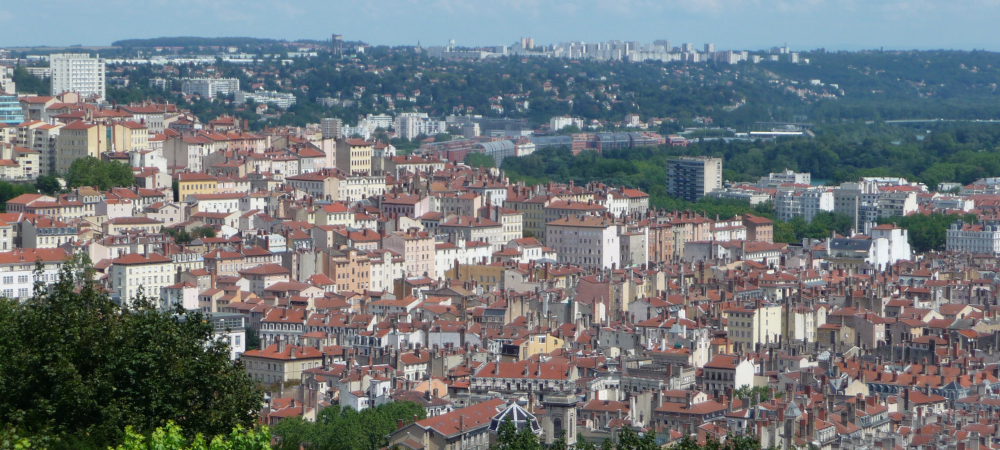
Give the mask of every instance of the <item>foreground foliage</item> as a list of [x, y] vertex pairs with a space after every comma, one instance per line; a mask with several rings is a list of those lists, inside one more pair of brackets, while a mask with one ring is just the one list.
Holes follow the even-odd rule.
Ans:
[[217, 435], [207, 443], [203, 435], [199, 434], [192, 439], [186, 438], [183, 433], [181, 427], [171, 421], [164, 427], [158, 427], [147, 440], [144, 435], [135, 432], [131, 426], [126, 429], [125, 442], [112, 450], [266, 450], [270, 449], [270, 431], [266, 428], [246, 430], [241, 427], [234, 428], [228, 436]]
[[308, 422], [298, 418], [287, 418], [280, 421], [274, 428], [273, 433], [280, 440], [279, 449], [297, 450], [302, 446], [307, 449], [326, 450], [376, 450], [387, 447], [388, 443], [386, 437], [397, 429], [397, 420], [403, 420], [409, 423], [416, 417], [420, 419], [426, 418], [426, 412], [422, 406], [412, 402], [393, 402], [358, 412], [350, 408], [340, 410], [336, 407], [327, 408], [320, 412], [315, 422]]
[[92, 283], [85, 261], [68, 262], [55, 284], [36, 283], [36, 295], [22, 303], [8, 299], [0, 300], [0, 421], [17, 430], [8, 434], [46, 438], [49, 448], [103, 448], [121, 442], [129, 425], [138, 433], [149, 433], [173, 420], [190, 436], [227, 434], [236, 426], [251, 427], [255, 422], [262, 398], [240, 364], [230, 361], [227, 344], [213, 341], [213, 325], [199, 312], [182, 311], [160, 312], [140, 294], [130, 309], [121, 308]]
[[68, 187], [91, 186], [96, 186], [101, 190], [107, 190], [114, 187], [132, 187], [135, 183], [134, 174], [130, 166], [116, 161], [105, 162], [93, 157], [86, 157], [74, 161], [65, 177]]

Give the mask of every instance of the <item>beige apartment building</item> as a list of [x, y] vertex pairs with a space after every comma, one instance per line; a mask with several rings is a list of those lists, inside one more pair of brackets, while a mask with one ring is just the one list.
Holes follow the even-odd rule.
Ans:
[[116, 122], [112, 128], [112, 140], [114, 152], [127, 152], [145, 150], [149, 149], [148, 130], [146, 126], [133, 121]]
[[343, 139], [337, 141], [336, 148], [336, 168], [350, 175], [362, 174], [363, 175], [370, 175], [374, 142], [367, 141], [359, 139]]
[[91, 156], [99, 159], [101, 153], [107, 149], [107, 126], [103, 124], [80, 121], [75, 121], [61, 128], [56, 147], [57, 156], [56, 161], [56, 171], [63, 174], [67, 172], [74, 161]]
[[269, 384], [301, 379], [301, 375], [305, 370], [321, 366], [323, 357], [322, 353], [314, 347], [286, 345], [284, 341], [280, 341], [263, 349], [249, 350], [242, 354], [241, 359], [248, 373], [253, 380], [259, 383]]
[[725, 310], [728, 321], [726, 332], [731, 342], [738, 345], [742, 351], [753, 351], [758, 343], [765, 344], [777, 341], [782, 332], [782, 307], [778, 304], [767, 304], [763, 303], [754, 308], [733, 308]]
[[424, 231], [419, 231], [415, 227], [403, 232], [391, 232], [383, 241], [383, 248], [393, 251], [403, 256], [404, 262], [403, 272], [406, 277], [429, 276], [435, 274], [435, 243], [434, 236]]

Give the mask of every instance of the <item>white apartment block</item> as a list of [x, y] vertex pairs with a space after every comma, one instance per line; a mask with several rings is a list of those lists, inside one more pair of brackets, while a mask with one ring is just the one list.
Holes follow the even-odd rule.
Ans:
[[917, 199], [917, 191], [905, 189], [899, 189], [891, 187], [887, 187], [881, 189], [877, 205], [878, 209], [879, 217], [905, 216], [918, 210]]
[[834, 212], [843, 213], [856, 218], [860, 231], [867, 231], [870, 224], [875, 222], [880, 218], [896, 216], [904, 216], [917, 211], [918, 207], [917, 198], [917, 193], [926, 191], [926, 186], [919, 184], [912, 184], [901, 178], [863, 178], [858, 182], [844, 183], [834, 191]]
[[226, 96], [239, 92], [240, 86], [239, 80], [235, 78], [185, 78], [182, 82], [182, 92], [186, 95], [198, 95], [203, 99], [211, 99], [222, 96]]
[[158, 299], [163, 288], [174, 284], [174, 264], [172, 259], [159, 254], [152, 253], [145, 257], [137, 253], [129, 253], [111, 261], [111, 266], [108, 270], [112, 296], [126, 306], [131, 305], [140, 287], [143, 288], [144, 294], [152, 299]]
[[447, 234], [450, 238], [451, 242], [468, 241], [476, 241], [488, 244], [491, 248], [491, 251], [500, 251], [506, 242], [503, 239], [510, 236], [504, 234], [504, 230], [502, 224], [487, 218], [467, 216], [452, 216], [438, 225], [438, 234]]
[[738, 184], [722, 189], [713, 191], [709, 195], [716, 198], [725, 199], [731, 199], [749, 202], [751, 205], [755, 205], [773, 200], [772, 192], [774, 192], [774, 189], [769, 189], [761, 188], [757, 186], [748, 184]]
[[933, 208], [937, 210], [959, 210], [967, 212], [975, 208], [975, 201], [969, 198], [953, 196], [935, 196], [931, 202]]
[[987, 222], [980, 224], [969, 224], [960, 220], [950, 226], [946, 233], [946, 251], [977, 254], [987, 254], [996, 257], [1000, 257], [1000, 223], [994, 222]]
[[[33, 287], [36, 280], [48, 284], [54, 284], [57, 280], [64, 264], [69, 254], [61, 248], [47, 249], [40, 249], [28, 248], [0, 253], [0, 280], [4, 284], [0, 288], [0, 295], [5, 298], [16, 299], [23, 301], [33, 296]], [[44, 265], [40, 276], [35, 274], [36, 262], [40, 261]], [[5, 229], [4, 234], [9, 233]]]
[[439, 243], [435, 245], [435, 279], [445, 279], [447, 271], [453, 269], [456, 261], [460, 264], [465, 265], [471, 265], [482, 264], [483, 260], [490, 261], [494, 250], [492, 246], [482, 242], [458, 240], [455, 244], [450, 242], [444, 243]]
[[83, 97], [95, 97], [102, 101], [106, 96], [105, 73], [105, 61], [98, 57], [93, 58], [86, 54], [51, 54], [50, 58], [51, 78], [51, 92], [53, 96], [68, 92], [78, 93]]
[[830, 212], [834, 210], [834, 192], [829, 189], [803, 189], [799, 190], [778, 191], [774, 199], [775, 215], [779, 221], [788, 221], [795, 217], [801, 217], [809, 223], [819, 212]]
[[404, 277], [404, 259], [398, 255], [394, 255], [391, 251], [380, 252], [380, 257], [370, 257], [369, 271], [370, 269], [369, 280], [371, 290], [379, 292], [390, 291], [394, 288], [394, 280]]
[[617, 267], [621, 259], [618, 234], [615, 222], [605, 217], [584, 215], [580, 216], [568, 216], [548, 222], [546, 226], [546, 244], [557, 252], [559, 264], [574, 264], [587, 269], [591, 268], [610, 269], [613, 263]]
[[394, 118], [386, 114], [373, 115], [373, 114], [368, 113], [365, 119], [369, 124], [377, 128], [381, 128], [387, 130], [392, 127], [394, 122]]
[[429, 118], [426, 113], [403, 113], [396, 116], [394, 127], [401, 138], [411, 139], [420, 135], [431, 136], [448, 131], [446, 122]]
[[284, 93], [280, 92], [259, 90], [252, 93], [248, 93], [240, 91], [235, 93], [234, 103], [238, 105], [244, 104], [248, 100], [252, 100], [258, 104], [269, 104], [282, 109], [286, 109], [295, 104], [296, 100], [295, 96], [290, 93]]
[[579, 118], [567, 116], [555, 116], [550, 119], [550, 130], [554, 131], [558, 131], [568, 126], [575, 125], [579, 129], [584, 129], [584, 121]]
[[811, 173], [798, 173], [788, 169], [786, 169], [780, 173], [772, 173], [759, 179], [758, 186], [763, 187], [777, 187], [782, 184], [794, 184], [807, 185], [811, 184]]

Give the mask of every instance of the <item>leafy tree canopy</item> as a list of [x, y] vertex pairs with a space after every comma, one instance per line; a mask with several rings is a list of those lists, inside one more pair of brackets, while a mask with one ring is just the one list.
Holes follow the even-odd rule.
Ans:
[[426, 418], [426, 412], [423, 407], [412, 402], [392, 402], [358, 412], [350, 408], [341, 409], [335, 408], [327, 408], [320, 412], [315, 422], [307, 422], [297, 418], [285, 418], [274, 427], [274, 435], [280, 438], [279, 449], [298, 450], [301, 446], [313, 450], [379, 450], [388, 446], [387, 436], [397, 429], [397, 420], [411, 421], [415, 415], [419, 419]]
[[495, 158], [487, 154], [476, 152], [472, 152], [467, 154], [463, 162], [471, 167], [491, 168], [495, 166]]
[[127, 310], [96, 287], [85, 256], [67, 262], [56, 283], [36, 283], [35, 295], [23, 302], [7, 299], [0, 300], [0, 423], [10, 424], [23, 436], [44, 436], [51, 440], [50, 448], [102, 448], [122, 442], [128, 426], [139, 433], [150, 433], [173, 419], [189, 438], [199, 434], [212, 437], [229, 433], [237, 426], [250, 427], [256, 423], [256, 413], [261, 405], [261, 396], [240, 363], [231, 361], [227, 342], [213, 340], [214, 327], [197, 311], [159, 311], [140, 293]]
[[36, 181], [35, 186], [37, 190], [44, 194], [52, 195], [58, 192], [61, 188], [58, 178], [54, 175], [50, 174], [40, 176]]
[[116, 161], [105, 162], [93, 157], [88, 157], [74, 160], [65, 178], [69, 187], [90, 186], [96, 186], [101, 190], [107, 190], [113, 187], [129, 187], [135, 184], [134, 174], [131, 167]]
[[136, 432], [131, 426], [126, 428], [126, 434], [124, 442], [112, 450], [270, 450], [270, 433], [268, 428], [264, 427], [257, 429], [246, 430], [238, 426], [231, 431], [229, 435], [217, 435], [207, 442], [202, 434], [198, 434], [192, 439], [186, 438], [181, 428], [172, 421], [168, 421], [167, 426], [155, 428], [148, 440], [144, 435]]

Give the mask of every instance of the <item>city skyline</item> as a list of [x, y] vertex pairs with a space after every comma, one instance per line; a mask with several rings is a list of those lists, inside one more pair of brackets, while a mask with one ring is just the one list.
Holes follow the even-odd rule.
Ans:
[[[533, 0], [508, 0], [486, 4], [473, 1], [441, 0], [426, 4], [405, 0], [390, 0], [378, 8], [353, 0], [332, 5], [310, 0], [298, 2], [275, 0], [244, 4], [226, 0], [202, 6], [200, 14], [190, 14], [194, 2], [115, 3], [117, 7], [99, 7], [93, 2], [72, 2], [57, 0], [43, 10], [19, 3], [0, 7], [1, 42], [8, 46], [110, 45], [114, 40], [171, 36], [242, 36], [291, 40], [300, 39], [328, 40], [331, 33], [342, 34], [347, 41], [362, 41], [376, 45], [446, 45], [451, 38], [460, 46], [506, 45], [520, 37], [532, 37], [541, 44], [575, 41], [595, 42], [616, 39], [649, 42], [656, 39], [697, 43], [714, 42], [719, 50], [764, 49], [787, 42], [796, 50], [823, 48], [830, 50], [889, 49], [1000, 49], [998, 44], [981, 40], [992, 32], [988, 18], [1000, 13], [1000, 2], [994, 0], [956, 1], [884, 1], [863, 3], [854, 0], [790, 2], [733, 0], [540, 2]], [[68, 15], [77, 18], [41, 36], [30, 28], [38, 22], [27, 18], [58, 20]], [[93, 26], [108, 20], [116, 26]], [[162, 20], [146, 21], [142, 17], [155, 17]]]

